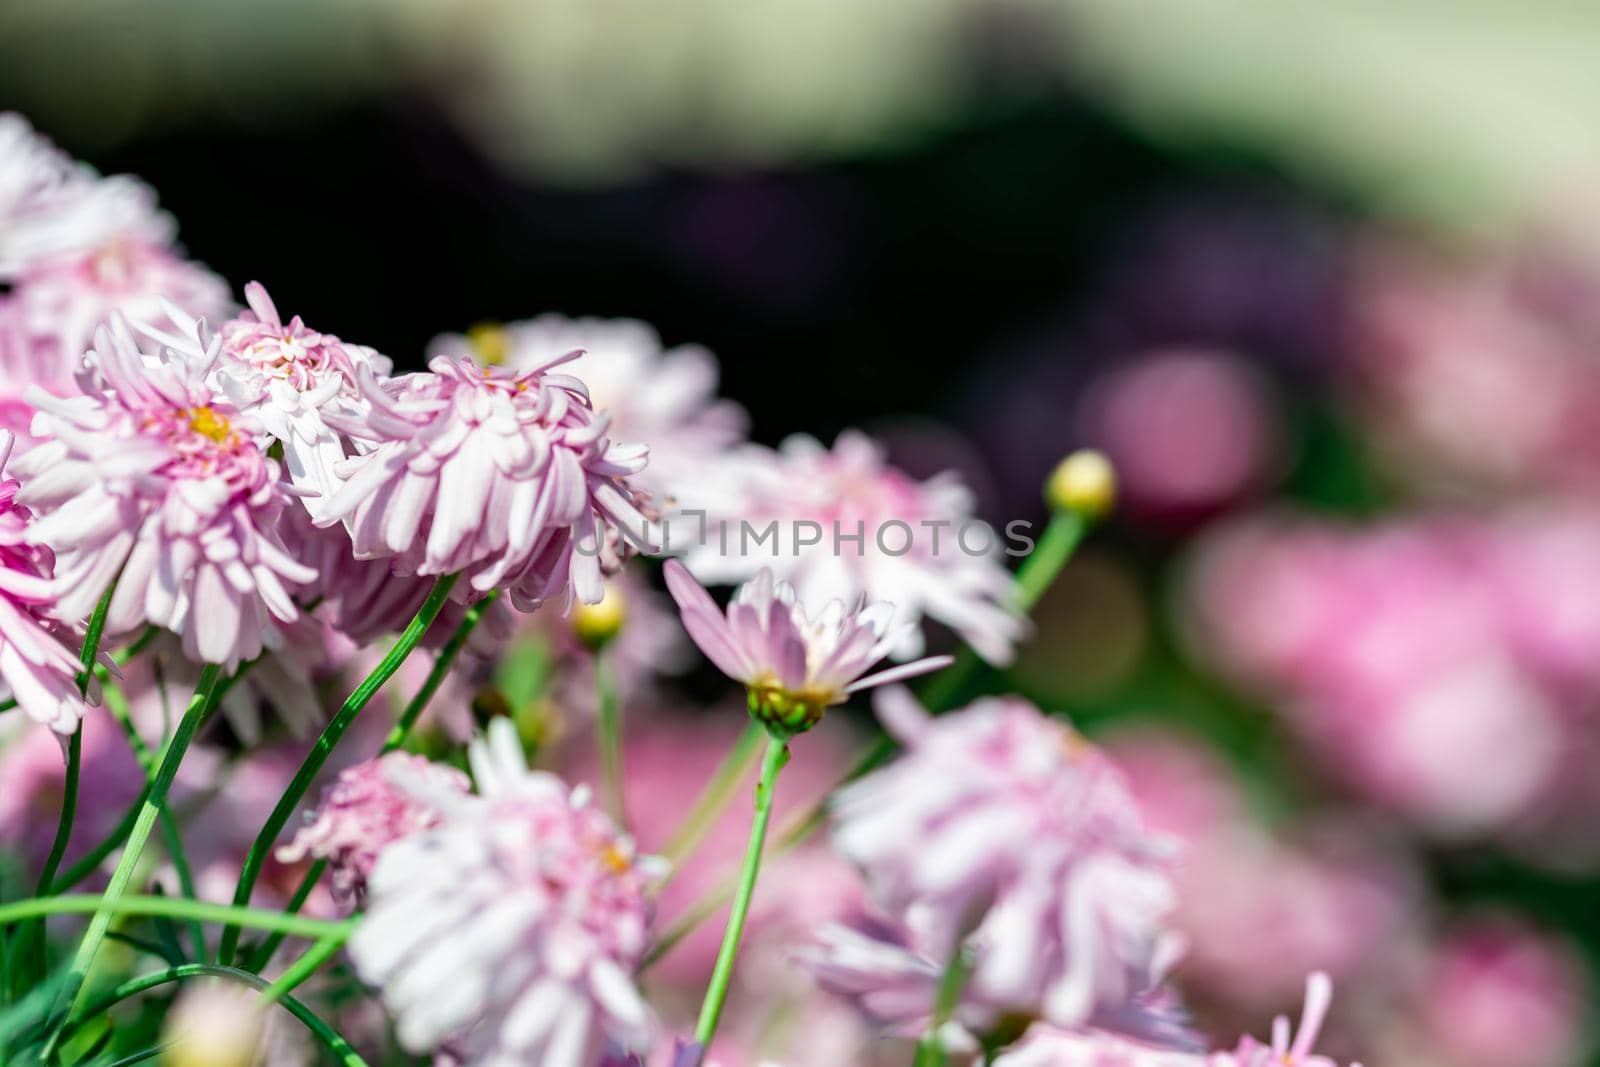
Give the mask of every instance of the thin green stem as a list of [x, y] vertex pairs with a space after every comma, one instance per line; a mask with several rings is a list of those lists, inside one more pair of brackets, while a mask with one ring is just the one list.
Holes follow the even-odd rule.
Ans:
[[[247, 905], [264, 864], [283, 829], [336, 745], [359, 713], [385, 683], [400, 667], [445, 605], [458, 576], [446, 575], [437, 580], [425, 601], [392, 649], [350, 695], [316, 741], [254, 841], [240, 874], [233, 900], [236, 906]], [[239, 936], [238, 927], [230, 926], [223, 930], [217, 960], [221, 965], [231, 964], [236, 954]]]
[[[153, 785], [158, 768], [157, 758], [141, 736], [132, 720], [131, 709], [119, 685], [108, 677], [102, 681], [102, 691], [105, 703], [124, 734], [135, 757], [146, 777], [147, 785]], [[180, 891], [186, 899], [196, 899], [197, 894], [176, 818], [170, 807], [162, 806], [159, 817], [165, 848], [178, 878]], [[206, 945], [203, 927], [197, 922], [192, 920], [189, 925], [193, 952], [196, 959], [205, 956]]]
[[[1074, 553], [1091, 525], [1079, 512], [1055, 512], [1034, 549], [1018, 569], [1013, 582], [1013, 604], [1023, 614], [1033, 609]], [[645, 957], [644, 967], [660, 958], [700, 923], [716, 913], [737, 887], [737, 880], [725, 879], [688, 907], [677, 922], [667, 929]], [[939, 674], [923, 695], [923, 703], [932, 714], [949, 711], [962, 696], [981, 661], [969, 647], [958, 656], [957, 661]], [[797, 814], [779, 830], [772, 854], [786, 855], [826, 823], [826, 799]], [[861, 777], [890, 760], [897, 747], [893, 739], [884, 734], [868, 747], [835, 786], [834, 790]]]
[[945, 1060], [945, 1047], [939, 1033], [953, 1016], [972, 968], [973, 959], [969, 950], [963, 946], [956, 950], [941, 978], [937, 991], [929, 1026], [919, 1042], [913, 1067], [943, 1067]]
[[[235, 968], [202, 963], [191, 963], [127, 980], [93, 1003], [83, 1014], [83, 1018], [91, 1018], [107, 1011], [124, 1001], [160, 986], [195, 977], [212, 977], [229, 979], [259, 990], [268, 990], [269, 983], [258, 975]], [[345, 1067], [368, 1067], [346, 1040], [297, 999], [281, 993], [271, 999], [279, 1003], [299, 1020]]]
[[91, 893], [32, 898], [0, 905], [0, 927], [32, 918], [60, 914], [99, 914], [184, 919], [193, 918], [213, 924], [231, 923], [256, 929], [282, 931], [290, 936], [322, 938], [344, 929], [345, 922], [284, 915], [280, 912], [236, 907], [158, 895], [123, 895], [111, 900]]
[[[207, 664], [203, 669], [195, 692], [164, 754], [145, 801], [129, 833], [127, 843], [75, 956], [63, 990], [72, 998], [69, 1005], [76, 1005], [90, 967], [130, 880], [150, 833], [163, 807], [179, 766], [193, 738], [213, 706], [213, 697], [222, 674], [221, 665]], [[184, 905], [195, 906], [193, 901], [175, 901]]]
[[755, 814], [732, 908], [695, 1030], [695, 1039], [699, 1049], [696, 1067], [703, 1059], [717, 1028], [726, 998], [745, 923], [756, 883], [772, 808], [777, 776], [789, 758], [787, 739], [776, 735], [769, 737], [755, 793]]
[[[319, 859], [312, 864], [286, 906], [284, 914], [297, 915], [311, 894], [327, 866], [326, 861]], [[287, 935], [275, 931], [259, 946], [250, 952], [243, 962], [244, 969], [258, 973], [264, 970]]]
[[602, 789], [607, 809], [619, 826], [627, 828], [627, 814], [623, 770], [621, 709], [615, 674], [609, 653], [604, 647], [594, 653], [593, 664], [598, 709], [597, 722], [598, 745], [601, 765]]
[[385, 753], [400, 748], [437, 691], [448, 676], [456, 660], [487, 609], [498, 595], [497, 589], [470, 606], [454, 632], [442, 648], [421, 688], [407, 705], [386, 739], [381, 751]]
[[676, 870], [696, 849], [716, 823], [752, 765], [766, 731], [760, 724], [751, 719], [715, 772], [676, 831], [661, 850], [661, 854]]
[[353, 920], [348, 920], [338, 932], [319, 939], [277, 979], [272, 984], [265, 992], [264, 997], [270, 1001], [286, 996], [311, 976], [343, 946], [353, 928]]

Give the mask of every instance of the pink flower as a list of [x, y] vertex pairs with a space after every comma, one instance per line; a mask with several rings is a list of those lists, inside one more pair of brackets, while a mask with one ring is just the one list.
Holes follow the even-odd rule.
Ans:
[[147, 621], [180, 633], [188, 657], [233, 668], [277, 640], [276, 626], [299, 618], [288, 588], [311, 581], [315, 574], [286, 554], [276, 532], [278, 517], [288, 498], [259, 426], [204, 385], [208, 366], [188, 363], [169, 351], [143, 354], [119, 319], [96, 337], [94, 374], [85, 379], [85, 394], [62, 400], [35, 390], [28, 398], [40, 407], [39, 424], [50, 438], [16, 464], [26, 483], [19, 498], [38, 512], [29, 540], [55, 550], [56, 617], [75, 622], [85, 619], [121, 571], [108, 616], [108, 635], [122, 634]]
[[[1114, 1019], [1121, 1030], [1155, 1024], [1142, 1004], [1176, 956], [1177, 943], [1165, 924], [1175, 902], [1168, 876], [1165, 843], [1146, 832], [1116, 768], [1066, 726], [1018, 699], [987, 699], [947, 716], [931, 720], [907, 695], [895, 692], [878, 701], [883, 724], [908, 748], [904, 757], [838, 792], [833, 805], [835, 846], [865, 871], [871, 893], [901, 928], [892, 939], [838, 938], [820, 958], [819, 972], [837, 988], [867, 996], [879, 977], [904, 992], [879, 996], [877, 1010], [928, 1012], [932, 986], [962, 943], [975, 957], [958, 1018], [979, 1030], [1012, 1011], [1035, 1014], [1064, 1027]], [[911, 995], [914, 982], [929, 987]]]
[[408, 778], [425, 780], [429, 790], [452, 790], [466, 795], [470, 790], [470, 780], [454, 768], [429, 762], [421, 756], [396, 751], [344, 770], [325, 792], [317, 808], [290, 843], [277, 849], [276, 856], [283, 863], [296, 863], [308, 856], [329, 861], [336, 898], [360, 905], [365, 894], [366, 883], [381, 851], [392, 842], [438, 825], [440, 817], [437, 811], [411, 791], [396, 785], [396, 768], [403, 767]]
[[[26, 719], [16, 723], [17, 731], [4, 730], [6, 720], [16, 716], [0, 716], [0, 833], [0, 849], [26, 861], [34, 871], [41, 866], [52, 845], [62, 805], [66, 768], [59, 736], [51, 732], [30, 727]], [[81, 769], [77, 816], [66, 860], [70, 864], [111, 831], [127, 808], [138, 798], [145, 783], [144, 774], [110, 715], [87, 715], [81, 725]]]
[[380, 381], [368, 370], [360, 373], [361, 391], [372, 410], [364, 419], [340, 422], [339, 428], [364, 439], [370, 451], [345, 461], [339, 472], [347, 481], [328, 502], [325, 516], [342, 518], [351, 532], [358, 558], [396, 557], [405, 569], [424, 576], [463, 572], [479, 594], [503, 586], [518, 609], [531, 611], [546, 600], [574, 595], [591, 604], [603, 595], [601, 557], [622, 535], [644, 538], [646, 524], [627, 478], [644, 468], [644, 448], [611, 443], [606, 418], [593, 412], [579, 380], [547, 372], [561, 360], [516, 373], [474, 367], [469, 360], [438, 357], [430, 363], [431, 371]]
[[584, 352], [575, 369], [587, 386], [593, 407], [610, 415], [612, 431], [621, 439], [648, 443], [650, 464], [634, 481], [662, 502], [688, 494], [707, 466], [719, 460], [727, 449], [743, 440], [748, 418], [736, 403], [715, 398], [718, 370], [714, 357], [702, 347], [687, 344], [665, 350], [655, 329], [640, 321], [624, 319], [569, 318], [548, 314], [502, 327], [483, 327], [464, 337], [446, 335], [435, 340], [429, 350], [436, 354], [473, 353], [483, 362], [521, 370], [535, 369], [577, 349]]
[[528, 771], [513, 724], [499, 717], [468, 754], [479, 795], [466, 796], [401, 777], [403, 784], [438, 803], [442, 821], [436, 828], [397, 840], [382, 851], [368, 883], [367, 910], [348, 947], [361, 977], [380, 988], [384, 1002], [394, 1016], [401, 1045], [415, 1053], [443, 1047], [463, 1065], [519, 1062], [574, 1067], [597, 1060], [607, 1040], [628, 1048], [646, 1048], [652, 1032], [650, 1014], [630, 977], [646, 946], [648, 883], [660, 872], [655, 862], [636, 857], [633, 845], [588, 799], [587, 790], [571, 791], [551, 774]]
[[1336, 1062], [1313, 1051], [1331, 1004], [1333, 986], [1327, 975], [1317, 972], [1307, 978], [1305, 1003], [1298, 1032], [1293, 1032], [1289, 1020], [1281, 1015], [1275, 1020], [1270, 1045], [1248, 1036], [1242, 1038], [1235, 1051], [1215, 1053], [1206, 1060], [1206, 1067], [1337, 1067]]
[[899, 641], [899, 631], [891, 627], [892, 605], [860, 603], [853, 611], [838, 601], [829, 602], [813, 619], [787, 583], [777, 582], [766, 568], [739, 590], [724, 613], [678, 560], [669, 560], [665, 568], [667, 584], [680, 609], [684, 626], [700, 649], [723, 673], [747, 686], [750, 711], [768, 725], [796, 733], [814, 726], [827, 707], [844, 702], [851, 693], [933, 671], [951, 662], [950, 656], [931, 657], [863, 677]]
[[255, 413], [265, 428], [283, 445], [286, 470], [293, 485], [309, 494], [302, 500], [313, 515], [321, 515], [325, 502], [341, 484], [333, 470], [348, 452], [344, 436], [330, 425], [330, 418], [361, 419], [368, 406], [358, 387], [358, 368], [366, 367], [375, 375], [387, 375], [392, 363], [370, 348], [343, 343], [337, 337], [312, 330], [297, 315], [285, 323], [261, 283], [251, 282], [244, 288], [250, 310], [221, 325], [222, 355], [218, 363], [221, 388], [241, 409]]
[[[75, 678], [80, 670], [79, 658], [57, 639], [42, 614], [54, 601], [51, 586], [53, 559], [48, 549], [29, 543], [31, 511], [15, 502], [21, 483], [0, 474], [0, 679], [28, 716], [62, 734], [72, 734], [84, 714], [84, 702]], [[14, 440], [10, 432], [0, 431], [0, 471], [9, 459]]]
[[991, 663], [1007, 664], [1026, 626], [1011, 606], [1012, 579], [1000, 561], [1001, 536], [974, 517], [972, 493], [949, 474], [919, 483], [886, 463], [881, 447], [863, 433], [842, 433], [831, 450], [809, 437], [790, 437], [777, 452], [751, 447], [706, 471], [683, 503], [709, 513], [709, 520], [688, 517], [696, 512], [668, 516], [669, 547], [684, 549], [687, 566], [703, 582], [743, 581], [768, 566], [808, 603], [865, 599], [895, 604], [898, 622], [908, 623], [894, 651], [897, 660], [919, 655], [924, 645], [920, 624], [925, 616], [949, 626]]

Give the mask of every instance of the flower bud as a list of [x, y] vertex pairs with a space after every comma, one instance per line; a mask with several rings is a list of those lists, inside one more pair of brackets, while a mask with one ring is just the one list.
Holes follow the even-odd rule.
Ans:
[[499, 366], [506, 361], [510, 347], [510, 337], [508, 331], [497, 323], [487, 322], [478, 324], [468, 329], [466, 336], [472, 348], [472, 353], [477, 361], [486, 366]]
[[597, 650], [610, 642], [620, 631], [626, 620], [627, 604], [622, 594], [614, 583], [607, 583], [603, 597], [597, 604], [578, 603], [573, 608], [571, 623], [574, 633], [583, 644], [592, 650]]
[[160, 1059], [164, 1067], [252, 1067], [259, 1061], [264, 1021], [258, 994], [253, 991], [218, 981], [193, 985], [183, 992], [169, 1015], [165, 1028], [166, 1047]]
[[1117, 489], [1115, 470], [1108, 458], [1099, 451], [1084, 449], [1070, 454], [1055, 469], [1046, 483], [1045, 497], [1050, 506], [1057, 511], [1072, 512], [1091, 520], [1102, 518], [1111, 511], [1115, 504]]

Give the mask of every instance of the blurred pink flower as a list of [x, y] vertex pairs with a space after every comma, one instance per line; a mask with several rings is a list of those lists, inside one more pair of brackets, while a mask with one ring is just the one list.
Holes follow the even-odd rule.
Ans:
[[1228, 352], [1205, 349], [1170, 349], [1148, 353], [1132, 364], [1120, 366], [1091, 386], [1081, 402], [1079, 420], [1085, 440], [1108, 453], [1117, 470], [1119, 494], [1133, 511], [1164, 519], [1194, 520], [1240, 500], [1264, 486], [1279, 448], [1279, 433], [1264, 382], [1251, 366]]
[[[51, 585], [53, 558], [49, 550], [29, 543], [30, 510], [15, 503], [20, 484], [0, 473], [0, 681], [30, 718], [62, 734], [72, 734], [84, 714], [84, 701], [75, 679], [81, 667], [78, 657], [60, 641], [43, 615], [54, 601]], [[0, 429], [0, 472], [9, 460], [14, 441], [11, 434]]]
[[[863, 869], [876, 902], [904, 929], [887, 942], [835, 930], [812, 960], [826, 986], [866, 997], [871, 1010], [898, 1023], [927, 1015], [933, 986], [960, 944], [971, 944], [975, 957], [958, 1019], [979, 1030], [1008, 1013], [1036, 1014], [1060, 1026], [1075, 1026], [1114, 1016], [1134, 1030], [1147, 1021], [1138, 1006], [1174, 960], [1179, 946], [1166, 924], [1174, 905], [1166, 843], [1146, 831], [1117, 769], [1069, 728], [1018, 699], [987, 699], [945, 716], [930, 719], [903, 690], [879, 701], [880, 718], [907, 751], [900, 759], [838, 792], [832, 804], [835, 847]], [[888, 987], [880, 996], [871, 987], [880, 981]]]
[[1557, 788], [1575, 730], [1585, 729], [1585, 707], [1600, 694], [1600, 672], [1584, 659], [1590, 633], [1600, 641], [1600, 542], [1585, 536], [1600, 527], [1580, 510], [1536, 510], [1499, 519], [1429, 517], [1402, 519], [1368, 527], [1343, 527], [1307, 519], [1257, 518], [1210, 534], [1196, 555], [1189, 585], [1192, 631], [1204, 652], [1278, 701], [1323, 767], [1357, 791], [1439, 836], [1454, 837], [1524, 831]]
[[28, 536], [55, 551], [56, 616], [69, 623], [84, 621], [121, 571], [107, 618], [108, 635], [125, 634], [146, 621], [180, 633], [188, 657], [233, 668], [277, 640], [276, 625], [299, 618], [289, 589], [316, 576], [288, 555], [275, 532], [279, 515], [288, 500], [257, 424], [220, 398], [204, 383], [207, 367], [187, 362], [169, 350], [146, 356], [120, 318], [96, 337], [94, 377], [84, 380], [85, 394], [63, 400], [36, 390], [28, 394], [50, 439], [14, 464], [25, 484], [19, 498], [39, 515]]
[[517, 373], [477, 368], [467, 359], [434, 358], [429, 371], [379, 381], [367, 368], [360, 373], [361, 392], [371, 411], [361, 419], [335, 419], [335, 428], [363, 440], [368, 451], [345, 461], [337, 472], [346, 480], [322, 513], [343, 519], [352, 534], [357, 558], [396, 557], [405, 571], [432, 576], [464, 572], [471, 589], [480, 594], [503, 587], [519, 610], [532, 610], [548, 599], [596, 601], [602, 596], [601, 556], [621, 535], [644, 538], [646, 523], [627, 479], [645, 467], [645, 448], [610, 442], [607, 419], [591, 410], [581, 382], [566, 375], [548, 373], [568, 356]]
[[[60, 815], [66, 768], [59, 736], [33, 727], [3, 732], [0, 753], [0, 847], [24, 859], [34, 871], [41, 866], [50, 849]], [[80, 791], [74, 831], [65, 860], [69, 864], [109, 832], [140, 794], [145, 782], [144, 774], [115, 724], [105, 715], [86, 716], [82, 724]]]
[[934, 656], [866, 675], [898, 641], [898, 631], [890, 626], [894, 611], [892, 604], [858, 602], [854, 609], [839, 601], [828, 602], [813, 616], [797, 598], [794, 589], [765, 569], [739, 589], [724, 612], [676, 559], [665, 564], [666, 582], [679, 607], [684, 627], [703, 653], [728, 677], [747, 686], [750, 712], [769, 726], [798, 733], [819, 721], [827, 707], [842, 703], [854, 692], [927, 673], [951, 663], [952, 656]]
[[1417, 979], [1417, 1004], [1402, 1017], [1402, 1026], [1410, 1030], [1395, 1053], [1407, 1056], [1406, 1062], [1441, 1067], [1566, 1067], [1583, 1061], [1592, 1047], [1587, 1014], [1592, 985], [1574, 946], [1531, 928], [1523, 920], [1506, 915], [1477, 915], [1457, 924], [1429, 954]]
[[585, 382], [594, 408], [610, 417], [612, 431], [620, 440], [644, 442], [650, 449], [650, 465], [633, 480], [662, 503], [681, 497], [725, 451], [743, 440], [749, 418], [737, 404], [716, 397], [718, 366], [710, 351], [693, 344], [664, 349], [656, 330], [642, 322], [626, 319], [571, 318], [550, 314], [500, 327], [484, 327], [468, 336], [446, 335], [436, 338], [428, 350], [435, 355], [474, 354], [480, 361], [522, 371], [544, 366], [575, 349], [583, 352], [573, 371]]
[[367, 909], [349, 944], [350, 955], [364, 980], [379, 987], [405, 1049], [419, 1053], [443, 1047], [463, 1065], [512, 1061], [574, 1065], [598, 1059], [607, 1041], [631, 1048], [648, 1047], [653, 1029], [649, 1010], [634, 985], [632, 972], [644, 952], [649, 911], [645, 888], [659, 873], [657, 863], [637, 856], [632, 842], [588, 801], [587, 790], [572, 791], [549, 773], [528, 771], [513, 724], [498, 717], [468, 755], [479, 794], [467, 797], [414, 778], [401, 783], [437, 804], [443, 821], [436, 828], [400, 839], [383, 850], [368, 882]]
[[399, 785], [402, 768], [406, 778], [426, 780], [429, 789], [469, 793], [471, 784], [467, 776], [449, 766], [431, 763], [421, 756], [397, 751], [343, 770], [332, 786], [325, 789], [317, 807], [288, 844], [279, 847], [275, 854], [281, 863], [296, 863], [308, 857], [329, 861], [335, 897], [359, 907], [364, 899], [367, 881], [381, 851], [391, 843], [439, 824], [441, 815], [420, 795]]
[[698, 511], [669, 516], [668, 547], [682, 550], [689, 570], [706, 583], [730, 583], [750, 578], [766, 567], [793, 586], [806, 604], [865, 599], [894, 604], [896, 622], [908, 624], [893, 652], [897, 659], [913, 658], [924, 649], [923, 618], [946, 624], [993, 664], [1008, 664], [1026, 626], [1011, 606], [1012, 579], [1000, 560], [1002, 536], [975, 517], [972, 493], [948, 473], [920, 483], [887, 464], [881, 447], [864, 433], [841, 433], [831, 450], [810, 437], [790, 437], [777, 452], [752, 446], [707, 470], [685, 502], [709, 516], [691, 519]]
[[1275, 1020], [1270, 1043], [1262, 1043], [1249, 1036], [1243, 1037], [1233, 1053], [1215, 1053], [1207, 1059], [1207, 1067], [1337, 1067], [1335, 1061], [1314, 1051], [1331, 1005], [1332, 985], [1327, 975], [1314, 972], [1306, 981], [1305, 1004], [1297, 1032], [1292, 1030], [1288, 1019], [1282, 1015]]

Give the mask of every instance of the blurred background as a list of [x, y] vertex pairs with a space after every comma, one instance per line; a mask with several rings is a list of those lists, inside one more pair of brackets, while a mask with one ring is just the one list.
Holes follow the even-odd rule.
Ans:
[[1123, 760], [1152, 819], [1190, 846], [1180, 878], [1190, 953], [1177, 975], [1208, 1028], [1227, 1036], [1297, 1003], [1308, 968], [1332, 972], [1340, 1000], [1329, 1050], [1380, 1067], [1576, 1067], [1596, 1059], [1592, 978], [1600, 953], [1600, 66], [1600, 6], [1583, 2], [1241, 0], [852, 2], [525, 0], [16, 0], [0, 4], [0, 102], [103, 172], [134, 172], [158, 188], [189, 253], [238, 285], [254, 277], [313, 324], [417, 366], [434, 334], [548, 311], [647, 319], [669, 344], [701, 342], [722, 361], [722, 392], [748, 407], [758, 441], [865, 426], [914, 474], [959, 469], [993, 522], [1044, 518], [1038, 486], [1061, 454], [1086, 444], [1109, 451], [1123, 479], [1123, 509], [1071, 566], [1039, 610], [1036, 636], [1004, 684], [1067, 714]]

